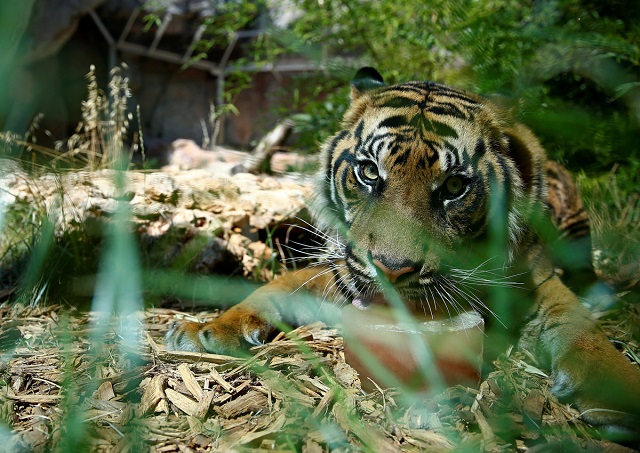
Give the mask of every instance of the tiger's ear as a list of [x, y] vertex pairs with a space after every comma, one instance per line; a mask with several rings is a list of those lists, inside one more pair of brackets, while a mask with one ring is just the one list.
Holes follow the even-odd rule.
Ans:
[[351, 83], [351, 100], [354, 101], [367, 91], [387, 85], [384, 82], [383, 78], [377, 70], [371, 67], [363, 67], [357, 71]]
[[507, 152], [514, 162], [520, 173], [527, 192], [541, 193], [543, 180], [544, 164], [546, 160], [545, 151], [535, 135], [526, 127], [520, 123], [516, 123], [504, 131], [508, 141], [508, 148]]

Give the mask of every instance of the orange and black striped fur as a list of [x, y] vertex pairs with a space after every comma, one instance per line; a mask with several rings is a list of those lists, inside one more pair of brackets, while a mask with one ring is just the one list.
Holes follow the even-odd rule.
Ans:
[[[545, 165], [549, 166], [542, 146], [529, 129], [513, 120], [508, 113], [482, 97], [432, 82], [409, 82], [387, 87], [375, 69], [361, 68], [352, 84], [352, 100], [339, 131], [322, 147], [323, 166], [317, 179], [316, 221], [328, 241], [318, 265], [285, 275], [257, 291], [212, 322], [204, 324], [184, 322], [174, 324], [166, 336], [168, 348], [228, 354], [266, 341], [281, 323], [297, 326], [317, 320], [318, 308], [305, 302], [308, 294], [319, 296], [323, 310], [350, 302], [362, 309], [398, 297], [415, 313], [430, 316], [472, 308], [484, 314], [488, 321], [495, 317], [510, 330], [520, 329], [520, 345], [535, 353], [554, 373], [554, 393], [577, 404], [588, 421], [612, 428], [634, 429], [640, 409], [640, 372], [613, 347], [572, 292], [557, 276], [541, 232], [550, 216], [545, 204], [558, 193], [548, 189]], [[489, 303], [492, 288], [516, 286], [509, 300], [508, 317]], [[582, 226], [583, 214], [577, 208], [577, 229]], [[552, 212], [554, 217], [562, 223], [562, 213]]]

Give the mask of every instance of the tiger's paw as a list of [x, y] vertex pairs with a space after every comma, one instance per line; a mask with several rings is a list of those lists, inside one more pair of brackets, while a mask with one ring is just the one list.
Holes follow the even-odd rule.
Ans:
[[201, 323], [185, 321], [176, 321], [171, 324], [165, 336], [165, 345], [168, 350], [178, 350], [194, 352], [203, 352], [219, 354], [238, 355], [245, 351], [252, 346], [263, 344], [274, 329], [267, 322], [252, 313], [239, 309], [232, 308], [219, 318], [207, 323]]
[[165, 337], [165, 345], [168, 350], [177, 350], [193, 352], [206, 352], [203, 343], [200, 339], [200, 330], [205, 324], [195, 322], [183, 321], [173, 321], [170, 325]]
[[552, 391], [560, 401], [574, 404], [580, 412], [580, 418], [602, 429], [606, 435], [614, 440], [639, 440], [637, 429], [640, 424], [640, 369], [628, 362], [625, 357], [608, 344], [603, 348], [598, 348], [587, 353], [579, 348], [568, 352], [564, 357], [557, 361], [554, 367]]

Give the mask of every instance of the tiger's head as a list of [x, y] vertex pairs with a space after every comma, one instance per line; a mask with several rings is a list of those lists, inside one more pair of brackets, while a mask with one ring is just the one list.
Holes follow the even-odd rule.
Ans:
[[508, 114], [482, 97], [433, 82], [410, 82], [388, 86], [374, 68], [362, 68], [352, 82], [351, 105], [344, 117], [341, 130], [327, 140], [323, 147], [323, 166], [318, 181], [319, 223], [338, 232], [340, 238], [334, 245], [345, 266], [340, 288], [357, 304], [365, 306], [373, 302], [384, 301], [382, 281], [390, 283], [405, 301], [412, 301], [425, 311], [440, 301], [458, 304], [460, 297], [474, 304], [465, 294], [466, 290], [456, 285], [456, 280], [481, 280], [483, 275], [472, 272], [487, 259], [496, 257], [477, 252], [486, 245], [488, 237], [503, 237], [501, 262], [492, 267], [500, 267], [513, 261], [530, 237], [526, 213], [542, 205], [545, 198], [544, 164], [545, 154], [538, 141], [528, 129], [510, 119]]

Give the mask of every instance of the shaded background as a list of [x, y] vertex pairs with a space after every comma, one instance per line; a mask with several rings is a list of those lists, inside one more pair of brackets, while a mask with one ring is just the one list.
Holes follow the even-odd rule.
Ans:
[[[375, 65], [389, 82], [411, 79], [430, 79], [452, 84], [493, 96], [510, 107], [541, 137], [551, 157], [560, 160], [571, 169], [598, 175], [615, 168], [626, 190], [636, 190], [639, 170], [640, 73], [640, 3], [633, 1], [596, 2], [591, 0], [531, 1], [495, 0], [448, 2], [442, 0], [357, 2], [333, 0], [265, 0], [243, 1], [203, 0], [45, 0], [2, 3], [0, 12], [3, 59], [0, 86], [0, 126], [48, 147], [72, 135], [81, 116], [80, 106], [88, 91], [85, 75], [93, 64], [101, 87], [107, 83], [109, 69], [123, 61], [133, 97], [128, 105], [134, 119], [128, 137], [130, 143], [143, 132], [147, 153], [162, 163], [173, 139], [186, 138], [208, 147], [217, 144], [248, 150], [281, 118], [293, 115], [298, 124], [287, 146], [314, 152], [317, 143], [333, 131], [346, 105], [349, 79], [359, 65]], [[135, 105], [140, 105], [139, 125]]]

